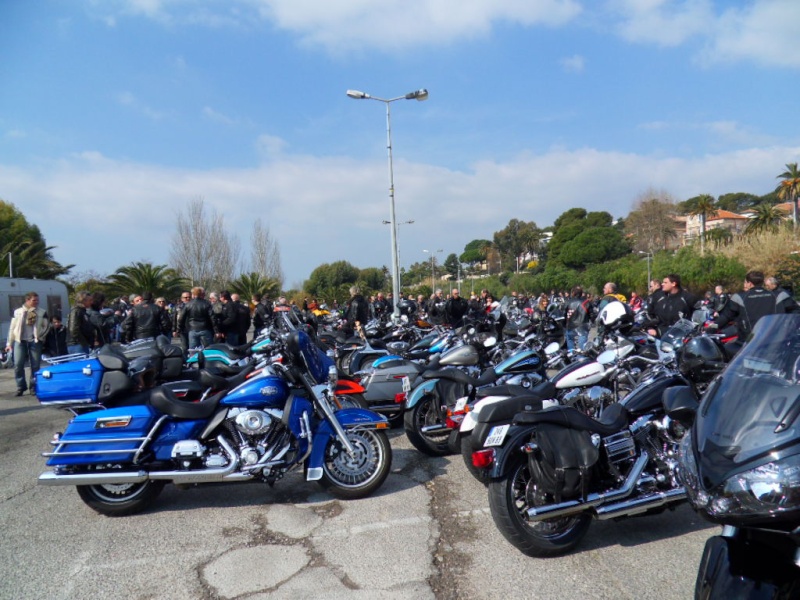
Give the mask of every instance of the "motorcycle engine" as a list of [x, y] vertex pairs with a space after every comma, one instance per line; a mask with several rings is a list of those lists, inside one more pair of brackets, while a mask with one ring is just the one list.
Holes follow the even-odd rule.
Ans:
[[276, 444], [282, 437], [286, 430], [282, 421], [283, 411], [275, 409], [267, 409], [259, 410], [240, 408], [229, 409], [226, 425], [237, 443], [242, 464], [248, 466], [265, 461], [275, 454]]
[[600, 386], [593, 386], [588, 388], [577, 388], [566, 393], [563, 398], [564, 405], [572, 406], [591, 416], [597, 415], [602, 408], [613, 402], [614, 398], [613, 390]]

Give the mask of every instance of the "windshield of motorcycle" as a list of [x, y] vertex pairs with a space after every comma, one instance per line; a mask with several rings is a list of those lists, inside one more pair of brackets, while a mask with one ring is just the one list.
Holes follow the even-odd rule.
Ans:
[[683, 346], [684, 342], [694, 330], [697, 326], [692, 321], [683, 318], [668, 328], [666, 332], [662, 335], [661, 340], [662, 348], [666, 343], [670, 346], [663, 348], [667, 351], [677, 350]]
[[770, 455], [800, 441], [800, 313], [763, 316], [758, 322], [748, 342], [708, 391], [703, 399], [695, 424], [695, 431], [698, 454], [704, 465], [704, 476], [707, 484], [713, 486], [724, 480], [727, 474], [755, 458], [765, 457], [769, 460]]

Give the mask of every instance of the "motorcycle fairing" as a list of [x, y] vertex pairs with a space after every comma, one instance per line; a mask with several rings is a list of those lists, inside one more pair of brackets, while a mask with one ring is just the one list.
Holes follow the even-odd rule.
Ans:
[[424, 395], [431, 392], [435, 387], [437, 379], [430, 379], [423, 382], [415, 387], [407, 397], [406, 402], [405, 409], [408, 410], [414, 407]]

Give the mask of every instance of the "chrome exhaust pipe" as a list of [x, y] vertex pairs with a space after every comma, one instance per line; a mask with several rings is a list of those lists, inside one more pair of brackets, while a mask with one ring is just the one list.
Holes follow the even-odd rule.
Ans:
[[596, 510], [598, 520], [602, 520], [635, 515], [672, 503], [681, 501], [686, 499], [686, 492], [683, 487], [663, 492], [652, 493], [638, 498], [598, 507]]
[[144, 482], [148, 479], [148, 475], [146, 471], [130, 472], [101, 472], [81, 474], [58, 474], [52, 471], [48, 471], [40, 475], [38, 479], [38, 484], [46, 486], [69, 486], [92, 485], [117, 484], [131, 484]]
[[632, 493], [649, 459], [648, 454], [644, 453], [638, 457], [622, 487], [608, 492], [602, 493], [589, 494], [586, 500], [573, 500], [557, 504], [528, 508], [527, 515], [532, 522], [573, 515], [626, 497]]
[[419, 429], [423, 433], [439, 433], [448, 431], [452, 430], [444, 424], [436, 424], [434, 425], [424, 426]]
[[60, 474], [50, 471], [39, 476], [38, 481], [39, 485], [52, 486], [102, 485], [109, 484], [130, 484], [141, 483], [149, 479], [154, 480], [169, 480], [176, 484], [182, 484], [216, 482], [227, 480], [251, 479], [253, 475], [249, 473], [245, 474], [234, 474], [239, 464], [239, 459], [230, 444], [220, 435], [217, 439], [230, 459], [230, 463], [227, 467], [194, 471], [160, 471], [148, 473], [142, 470], [135, 472], [114, 471], [79, 474]]

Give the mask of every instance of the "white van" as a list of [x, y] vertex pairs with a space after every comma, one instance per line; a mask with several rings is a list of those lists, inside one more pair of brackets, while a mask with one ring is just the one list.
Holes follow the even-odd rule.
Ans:
[[5, 346], [7, 339], [10, 322], [14, 311], [23, 305], [26, 293], [35, 292], [40, 296], [40, 307], [46, 309], [49, 316], [58, 315], [66, 322], [69, 311], [69, 300], [67, 288], [64, 283], [54, 280], [46, 280], [0, 277], [0, 345]]

